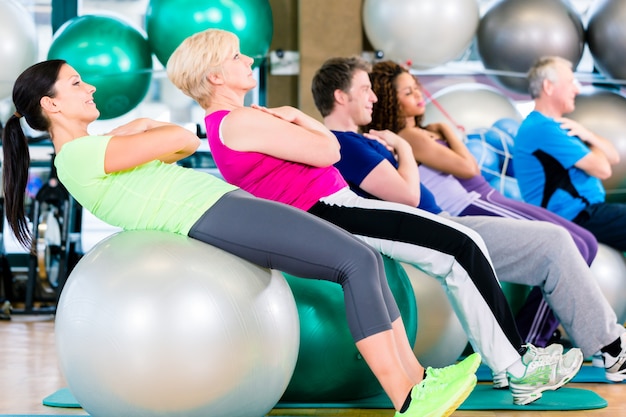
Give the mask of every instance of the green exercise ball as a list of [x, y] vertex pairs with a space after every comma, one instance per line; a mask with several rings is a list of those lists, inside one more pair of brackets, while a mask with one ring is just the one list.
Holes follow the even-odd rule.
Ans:
[[[358, 351], [348, 328], [342, 287], [332, 282], [299, 278], [284, 274], [296, 300], [300, 323], [300, 345], [297, 363], [290, 382], [282, 398], [282, 402], [325, 402], [355, 400], [375, 396], [384, 391]], [[383, 256], [388, 283], [400, 309], [410, 343], [414, 345], [417, 331], [417, 308], [414, 295], [409, 278], [400, 264], [389, 258]]]
[[507, 300], [513, 314], [517, 314], [523, 306], [528, 296], [532, 289], [532, 287], [530, 286], [508, 282], [501, 282], [502, 290]]
[[164, 66], [173, 52], [183, 40], [192, 35], [210, 28], [220, 29], [232, 32], [238, 36], [242, 53], [255, 59], [254, 66], [258, 66], [262, 59], [268, 52], [273, 32], [273, 21], [271, 7], [268, 0], [150, 0], [146, 15], [146, 29], [150, 46], [158, 59]]
[[146, 38], [140, 31], [122, 20], [112, 16], [94, 15], [86, 15], [73, 18], [64, 23], [55, 33], [48, 54], [48, 59], [64, 59], [78, 71], [84, 81], [97, 87], [94, 98], [100, 113], [100, 119], [111, 119], [125, 114], [137, 106], [145, 97], [149, 89], [152, 77], [152, 54]]

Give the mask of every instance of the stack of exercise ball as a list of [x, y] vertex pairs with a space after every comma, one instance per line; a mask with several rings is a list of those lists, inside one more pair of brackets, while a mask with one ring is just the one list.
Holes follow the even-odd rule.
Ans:
[[25, 68], [35, 63], [38, 57], [38, 42], [36, 26], [34, 20], [30, 14], [21, 4], [14, 0], [0, 0], [0, 100], [11, 96], [14, 81]]
[[80, 73], [84, 81], [97, 87], [94, 98], [100, 112], [100, 119], [111, 119], [125, 114], [137, 106], [145, 97], [149, 89], [152, 78], [152, 54], [145, 36], [140, 30], [116, 16], [94, 15], [85, 15], [73, 18], [64, 23], [55, 33], [48, 54], [48, 59], [64, 59]]
[[[477, 32], [477, 51], [486, 69], [494, 71], [494, 79], [509, 90], [524, 94], [528, 94], [528, 84], [525, 77], [526, 72], [538, 58], [548, 55], [557, 55], [572, 61], [576, 68], [582, 57], [585, 44], [585, 32], [580, 16], [567, 0], [501, 0], [492, 4], [482, 17]], [[497, 74], [502, 71], [506, 74]]]
[[411, 64], [415, 68], [432, 68], [446, 63], [460, 56], [469, 46], [475, 34], [479, 21], [479, 12], [478, 3], [474, 0], [365, 0], [362, 13], [364, 30], [370, 42], [374, 48], [383, 52], [385, 58]]

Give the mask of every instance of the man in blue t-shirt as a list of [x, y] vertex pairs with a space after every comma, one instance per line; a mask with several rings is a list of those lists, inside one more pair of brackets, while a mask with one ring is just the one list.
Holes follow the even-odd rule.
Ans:
[[562, 117], [574, 110], [575, 98], [580, 89], [573, 72], [571, 62], [559, 57], [546, 57], [537, 61], [528, 74], [530, 94], [535, 103], [535, 108], [522, 123], [515, 139], [514, 169], [523, 198], [529, 203], [544, 207], [585, 228], [594, 234], [598, 241], [626, 252], [626, 204], [605, 202], [605, 190], [601, 181], [611, 176], [611, 166], [619, 163], [619, 154], [610, 141], [590, 131], [575, 121]]

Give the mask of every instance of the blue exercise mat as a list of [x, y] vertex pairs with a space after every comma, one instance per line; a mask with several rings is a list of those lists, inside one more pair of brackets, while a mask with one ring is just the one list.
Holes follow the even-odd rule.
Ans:
[[[507, 390], [494, 390], [489, 384], [479, 384], [459, 408], [461, 410], [522, 410], [526, 411], [539, 410], [582, 410], [603, 408], [607, 406], [607, 401], [594, 392], [586, 389], [564, 387], [556, 391], [546, 391], [541, 399], [529, 405], [519, 406], [513, 404], [511, 393]], [[349, 401], [322, 403], [310, 403], [280, 402], [273, 408], [280, 409], [317, 408], [354, 408], [377, 409], [391, 409], [392, 405], [388, 397], [383, 394], [372, 398]], [[81, 408], [69, 390], [65, 387], [42, 400], [44, 405], [55, 407]]]
[[[583, 364], [576, 376], [573, 378], [571, 382], [578, 383], [615, 383], [606, 379], [604, 368], [595, 367], [589, 364]], [[492, 374], [490, 368], [483, 364], [477, 369], [476, 375], [479, 382], [492, 382]]]

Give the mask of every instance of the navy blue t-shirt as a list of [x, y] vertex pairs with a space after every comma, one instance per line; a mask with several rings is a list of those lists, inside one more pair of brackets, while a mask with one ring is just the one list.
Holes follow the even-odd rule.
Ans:
[[[355, 132], [347, 132], [333, 131], [340, 144], [341, 159], [335, 165], [347, 182], [352, 190], [359, 195], [368, 198], [376, 198], [360, 188], [360, 185], [367, 175], [384, 160], [388, 160], [397, 170], [398, 164], [393, 154], [381, 144], [375, 140], [371, 140]], [[440, 213], [442, 210], [437, 204], [434, 195], [422, 184], [420, 184], [421, 196], [418, 208], [436, 214]]]

